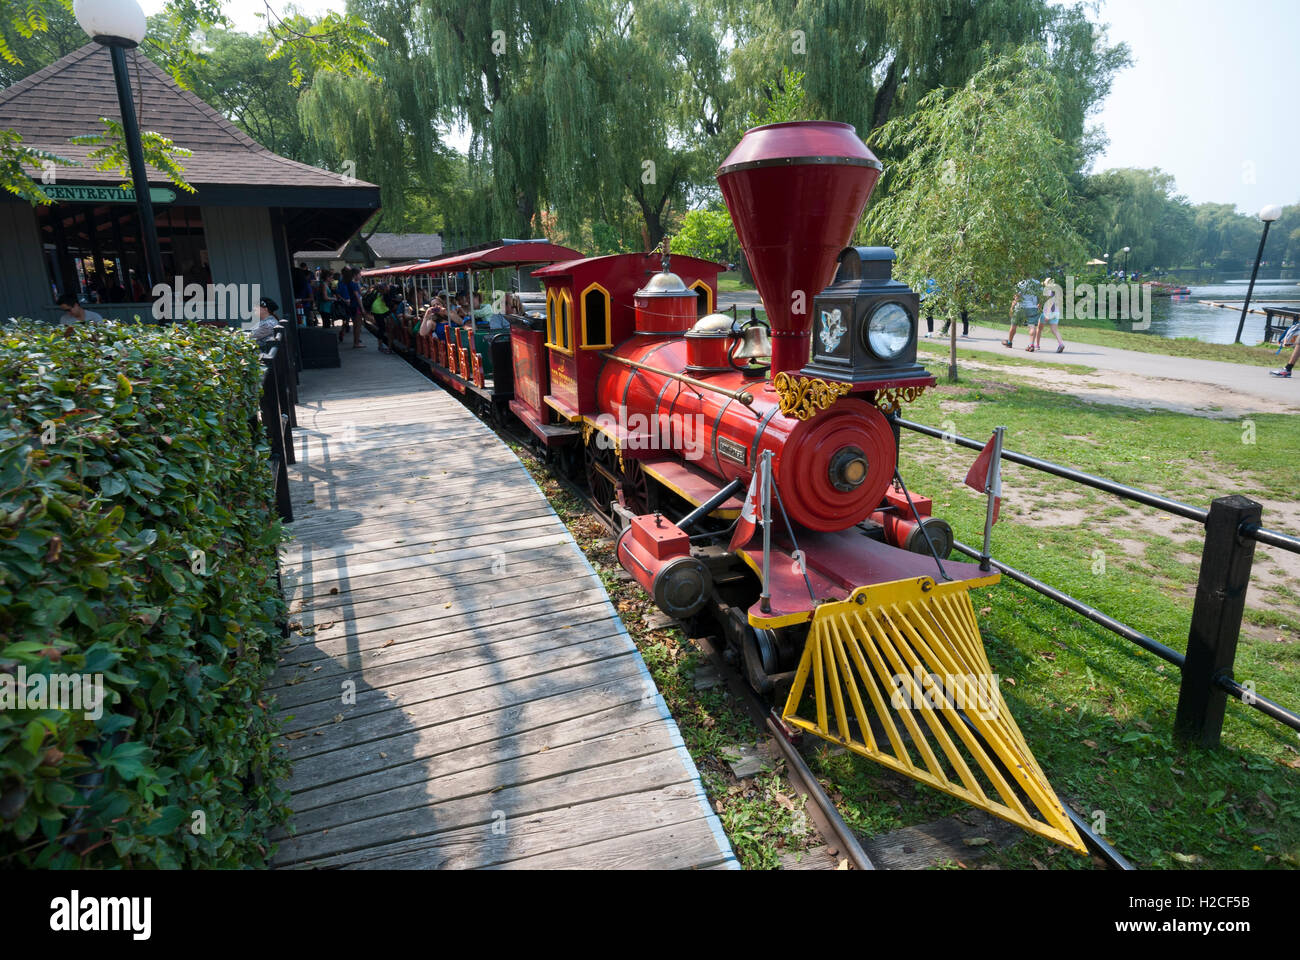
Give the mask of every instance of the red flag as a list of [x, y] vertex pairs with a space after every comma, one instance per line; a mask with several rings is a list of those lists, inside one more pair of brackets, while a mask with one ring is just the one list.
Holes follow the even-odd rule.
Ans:
[[761, 467], [753, 474], [731, 542], [728, 549], [733, 552], [748, 543], [755, 533], [757, 523], [761, 520]]
[[[984, 447], [966, 477], [964, 483], [982, 494], [988, 492], [989, 476], [992, 464], [995, 435]], [[993, 491], [994, 501], [993, 520], [996, 524], [1000, 507], [1000, 470], [996, 479], [996, 487]]]

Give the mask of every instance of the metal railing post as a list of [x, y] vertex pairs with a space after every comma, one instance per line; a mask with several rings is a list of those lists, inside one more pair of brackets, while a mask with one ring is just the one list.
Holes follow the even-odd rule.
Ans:
[[1213, 500], [1206, 523], [1206, 533], [1175, 720], [1175, 737], [1210, 748], [1219, 745], [1227, 694], [1216, 680], [1223, 675], [1231, 677], [1256, 542], [1241, 532], [1244, 525], [1260, 523], [1261, 505], [1243, 496], [1234, 495]]

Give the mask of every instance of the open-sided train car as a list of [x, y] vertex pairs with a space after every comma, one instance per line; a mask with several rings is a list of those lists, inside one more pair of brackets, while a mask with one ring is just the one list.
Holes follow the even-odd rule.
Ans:
[[[505, 416], [515, 391], [510, 329], [513, 320], [528, 322], [527, 316], [512, 317], [503, 309], [488, 318], [476, 320], [473, 328], [447, 323], [434, 332], [420, 333], [418, 327], [400, 332], [396, 348], [411, 355], [436, 381], [471, 400], [473, 405], [497, 419]], [[543, 240], [511, 240], [507, 239], [460, 250], [439, 259], [399, 269], [397, 278], [432, 277], [449, 298], [455, 274], [468, 273], [470, 290], [475, 289], [475, 274], [505, 269], [522, 270], [580, 256], [577, 250]], [[488, 290], [486, 303], [493, 304], [511, 291]]]

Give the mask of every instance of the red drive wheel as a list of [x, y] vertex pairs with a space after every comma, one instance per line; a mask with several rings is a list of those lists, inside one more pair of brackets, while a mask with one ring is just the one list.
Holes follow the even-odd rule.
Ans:
[[844, 530], [866, 518], [880, 503], [895, 473], [897, 452], [893, 431], [883, 414], [867, 402], [848, 397], [817, 416], [796, 426], [777, 456], [774, 473], [783, 502], [791, 520], [816, 531]]

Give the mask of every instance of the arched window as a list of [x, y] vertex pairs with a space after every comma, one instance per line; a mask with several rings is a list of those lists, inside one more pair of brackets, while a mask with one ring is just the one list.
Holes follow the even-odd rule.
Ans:
[[559, 305], [559, 347], [567, 352], [571, 350], [570, 335], [572, 303], [569, 291], [565, 288], [558, 297]]
[[603, 349], [612, 346], [610, 338], [610, 293], [598, 283], [593, 283], [584, 290], [581, 297], [582, 313], [582, 348], [587, 349]]
[[557, 322], [558, 309], [556, 303], [557, 298], [555, 288], [547, 286], [547, 310], [546, 341], [548, 345], [554, 345], [557, 341]]
[[698, 280], [691, 284], [690, 288], [696, 291], [697, 301], [697, 316], [704, 316], [714, 312], [714, 306], [713, 291], [705, 281]]

